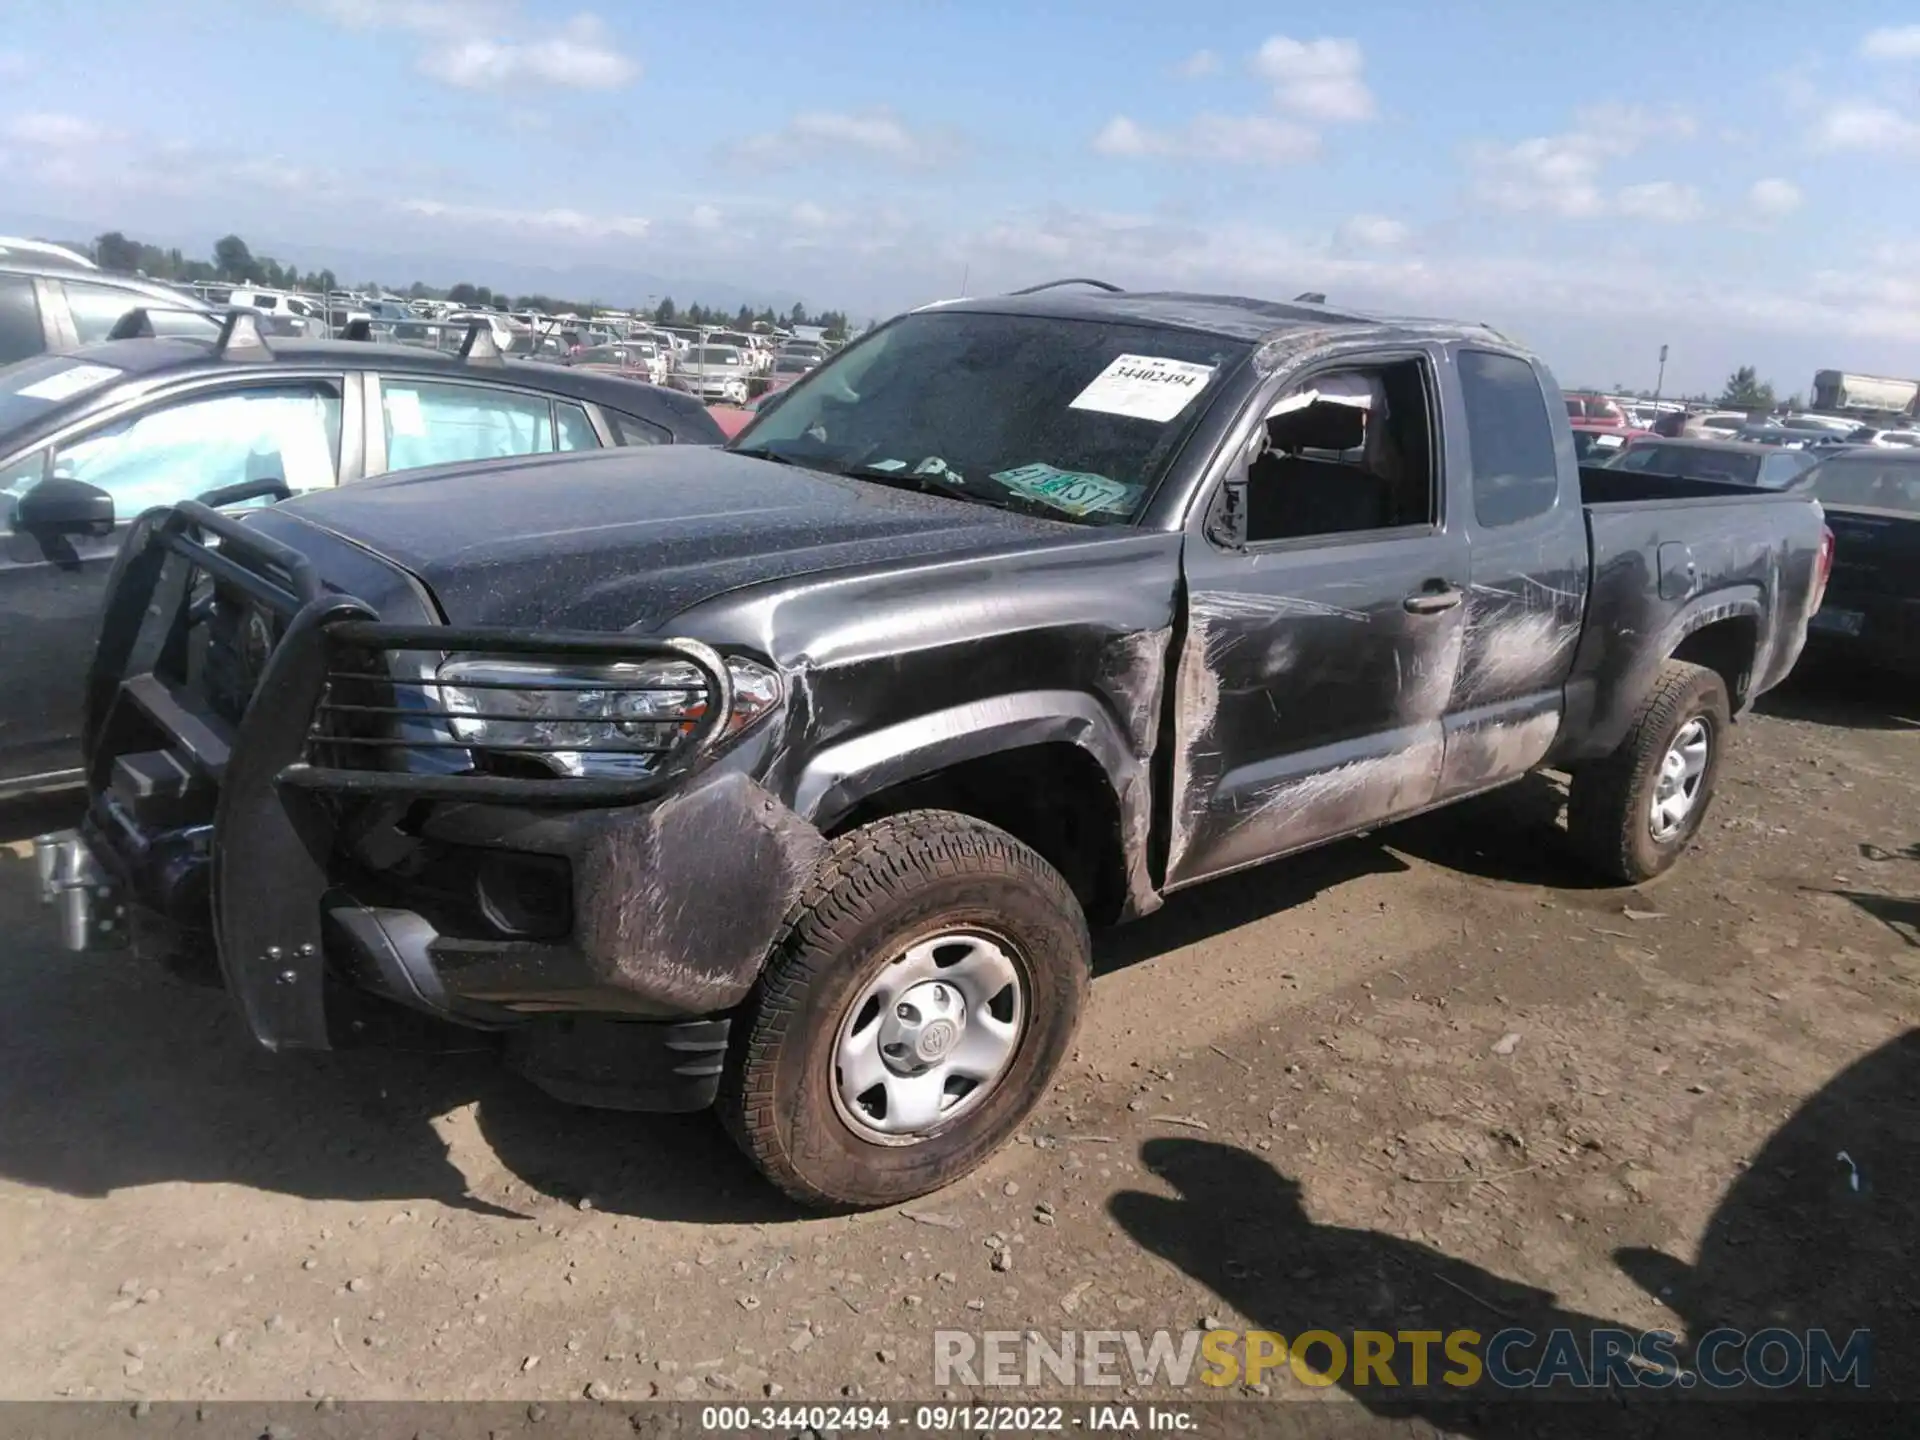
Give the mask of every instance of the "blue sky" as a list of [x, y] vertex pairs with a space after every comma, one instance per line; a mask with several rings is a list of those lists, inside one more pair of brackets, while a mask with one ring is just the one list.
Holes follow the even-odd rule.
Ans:
[[1569, 383], [1652, 384], [1658, 346], [1671, 345], [1668, 388], [1716, 386], [1734, 365], [1753, 362], [1785, 392], [1803, 389], [1820, 366], [1920, 376], [1920, 27], [1913, 7], [1867, 0], [1823, 24], [1801, 4], [1564, 6], [1533, 3], [1304, 5], [797, 0], [719, 5], [525, 0], [68, 0], [13, 8], [0, 50], [0, 219], [86, 235], [105, 227], [199, 251], [231, 229], [278, 258], [384, 278], [588, 288], [605, 300], [795, 298], [864, 315], [1071, 273], [1135, 287], [1210, 288], [1281, 297], [1312, 288], [1357, 306], [1486, 320], [1539, 346]]

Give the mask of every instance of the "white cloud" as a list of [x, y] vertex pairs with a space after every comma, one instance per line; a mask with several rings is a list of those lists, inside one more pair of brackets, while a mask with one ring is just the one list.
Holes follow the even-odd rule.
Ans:
[[1638, 213], [1674, 218], [1686, 205], [1678, 187], [1665, 182], [1634, 186], [1610, 199], [1602, 183], [1607, 164], [1632, 155], [1655, 138], [1689, 139], [1698, 129], [1691, 117], [1679, 112], [1655, 112], [1635, 107], [1605, 106], [1581, 112], [1572, 131], [1531, 138], [1507, 146], [1479, 146], [1469, 157], [1476, 174], [1475, 191], [1484, 202], [1509, 211], [1543, 213], [1576, 220], [1604, 214], [1615, 202], [1640, 207]]
[[1319, 151], [1319, 137], [1313, 130], [1289, 121], [1265, 116], [1231, 116], [1207, 114], [1196, 117], [1179, 130], [1153, 130], [1123, 116], [1114, 117], [1094, 138], [1092, 145], [1098, 153], [1121, 158], [1181, 158], [1228, 165], [1284, 165], [1312, 159]]
[[1189, 56], [1175, 67], [1174, 74], [1179, 78], [1193, 80], [1204, 78], [1217, 73], [1221, 67], [1220, 55], [1209, 49], [1202, 49]]
[[1800, 208], [1804, 202], [1804, 196], [1799, 187], [1786, 179], [1771, 177], [1758, 180], [1748, 191], [1747, 200], [1750, 209], [1760, 217], [1769, 219], [1780, 218]]
[[690, 210], [687, 221], [694, 229], [702, 231], [717, 231], [724, 226], [724, 218], [722, 212], [715, 206], [708, 204], [697, 204]]
[[1697, 188], [1672, 181], [1654, 181], [1627, 186], [1620, 190], [1614, 198], [1613, 207], [1619, 214], [1666, 224], [1687, 223], [1701, 218], [1706, 209]]
[[1834, 150], [1855, 150], [1892, 154], [1920, 154], [1920, 122], [1888, 106], [1866, 101], [1854, 101], [1836, 105], [1823, 116], [1815, 132], [1816, 143], [1824, 148]]
[[0, 77], [14, 77], [26, 74], [30, 67], [30, 58], [25, 52], [11, 49], [0, 50]]
[[410, 199], [399, 202], [397, 208], [408, 215], [466, 225], [495, 226], [589, 240], [620, 239], [645, 239], [653, 223], [641, 217], [597, 216], [566, 208], [523, 209], [450, 203], [427, 199]]
[[752, 136], [731, 146], [732, 158], [759, 169], [852, 156], [877, 161], [894, 168], [913, 170], [936, 168], [954, 158], [958, 149], [950, 136], [913, 130], [891, 110], [880, 108], [858, 113], [814, 111], [798, 113], [781, 129]]
[[420, 64], [424, 72], [463, 88], [498, 88], [529, 82], [591, 90], [618, 89], [637, 77], [641, 68], [614, 45], [598, 17], [582, 14], [568, 21], [556, 35], [516, 43], [471, 36], [422, 55]]
[[112, 138], [112, 132], [84, 118], [57, 112], [32, 112], [13, 116], [0, 130], [0, 136], [13, 143], [50, 150], [68, 150], [95, 146]]
[[802, 201], [794, 206], [789, 214], [793, 223], [807, 229], [817, 230], [825, 228], [834, 222], [832, 215], [822, 207], [812, 201]]
[[1920, 60], [1920, 25], [1910, 24], [1904, 26], [1876, 28], [1866, 36], [1861, 45], [1861, 54], [1870, 59], [1888, 61]]
[[1276, 104], [1283, 109], [1312, 119], [1334, 122], [1370, 120], [1375, 114], [1375, 101], [1363, 78], [1364, 58], [1360, 44], [1353, 39], [1321, 38], [1305, 42], [1276, 35], [1266, 40], [1251, 62], [1254, 73], [1274, 86]]
[[[1777, 337], [1774, 353], [1824, 355], [1843, 340], [1864, 356], [1898, 355], [1920, 328], [1920, 282], [1863, 254], [1851, 269], [1771, 277], [1761, 285], [1751, 273], [1715, 261], [1700, 270], [1656, 254], [1634, 259], [1559, 248], [1541, 255], [1476, 234], [1457, 253], [1356, 255], [1252, 221], [1170, 223], [1149, 217], [1065, 211], [1006, 218], [975, 235], [951, 237], [950, 244], [973, 259], [976, 287], [1032, 279], [1042, 270], [1098, 275], [1121, 285], [1257, 295], [1324, 291], [1334, 303], [1369, 310], [1456, 316], [1487, 321], [1509, 334], [1578, 337], [1579, 355], [1565, 354], [1567, 343], [1542, 344], [1561, 369], [1615, 363], [1592, 336], [1599, 326], [1637, 346], [1651, 327], [1693, 334], [1692, 351], [1716, 356], [1702, 365], [1717, 377], [1734, 365], [1767, 358], [1747, 349], [1754, 337]], [[1739, 348], [1716, 354], [1732, 334]]]
[[1410, 237], [1410, 227], [1403, 222], [1384, 216], [1368, 214], [1359, 214], [1351, 217], [1340, 226], [1337, 239], [1344, 244], [1366, 249], [1383, 250], [1395, 248], [1405, 243]]
[[542, 32], [523, 20], [515, 0], [309, 0], [310, 8], [344, 27], [363, 30], [392, 29], [412, 33], [423, 42], [416, 65], [422, 73], [460, 88], [487, 89], [533, 85], [602, 90], [620, 88], [640, 76], [640, 65], [620, 49], [602, 21], [592, 13], [577, 14], [551, 32]]

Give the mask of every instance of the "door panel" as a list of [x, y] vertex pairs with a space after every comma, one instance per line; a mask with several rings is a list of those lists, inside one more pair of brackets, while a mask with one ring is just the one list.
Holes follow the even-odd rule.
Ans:
[[1471, 543], [1471, 575], [1459, 674], [1447, 717], [1447, 747], [1439, 798], [1451, 798], [1515, 779], [1544, 760], [1558, 734], [1566, 681], [1581, 631], [1588, 578], [1588, 545], [1583, 511], [1560, 483], [1561, 474], [1578, 474], [1569, 444], [1561, 446], [1549, 416], [1560, 397], [1546, 394], [1532, 366], [1519, 358], [1463, 349], [1460, 366], [1464, 414], [1451, 431], [1465, 442], [1456, 464], [1472, 477], [1472, 512], [1463, 518]]
[[6, 496], [8, 528], [0, 537], [0, 634], [6, 635], [4, 685], [0, 687], [0, 788], [29, 778], [77, 769], [79, 762], [77, 743], [85, 667], [96, 640], [100, 604], [108, 573], [127, 527], [123, 521], [108, 538], [44, 535], [23, 530], [13, 523], [13, 500], [45, 474], [47, 452], [44, 448], [8, 466], [0, 476], [0, 495]]
[[1459, 536], [1425, 529], [1299, 542], [1248, 552], [1224, 551], [1195, 536], [1187, 546], [1188, 631], [1177, 669], [1168, 889], [1247, 865], [1419, 809], [1432, 800], [1439, 782], [1444, 748], [1443, 718], [1458, 667], [1465, 609], [1466, 544]]

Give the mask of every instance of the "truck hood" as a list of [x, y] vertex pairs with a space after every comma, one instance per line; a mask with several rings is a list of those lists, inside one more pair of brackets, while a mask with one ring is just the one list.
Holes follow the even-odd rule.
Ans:
[[1083, 543], [1101, 538], [1101, 529], [1031, 517], [696, 446], [663, 446], [439, 468], [312, 493], [261, 513], [269, 529], [281, 531], [290, 517], [330, 532], [403, 567], [428, 587], [450, 624], [649, 631], [698, 602], [744, 586], [857, 566]]

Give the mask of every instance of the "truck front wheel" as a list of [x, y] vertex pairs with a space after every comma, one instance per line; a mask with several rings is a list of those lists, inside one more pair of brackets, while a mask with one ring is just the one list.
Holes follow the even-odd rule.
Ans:
[[918, 810], [885, 818], [840, 837], [796, 911], [758, 986], [739, 1017], [719, 1104], [726, 1127], [769, 1179], [794, 1198], [817, 1207], [866, 1207], [893, 1204], [944, 1186], [975, 1168], [1004, 1143], [1044, 1096], [1071, 1043], [1089, 986], [1090, 943], [1084, 914], [1069, 886], [1051, 865], [1009, 834], [959, 813]]
[[1568, 810], [1568, 827], [1576, 845], [1605, 875], [1629, 885], [1649, 880], [1671, 868], [1697, 832], [1710, 803], [1730, 722], [1730, 707], [1724, 681], [1715, 671], [1685, 661], [1665, 661], [1621, 745], [1610, 756], [1574, 770]]

